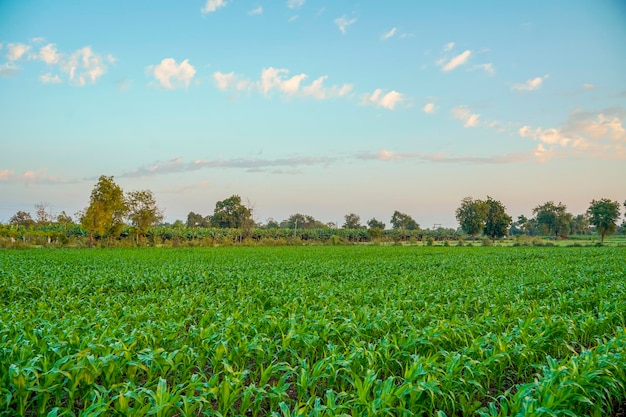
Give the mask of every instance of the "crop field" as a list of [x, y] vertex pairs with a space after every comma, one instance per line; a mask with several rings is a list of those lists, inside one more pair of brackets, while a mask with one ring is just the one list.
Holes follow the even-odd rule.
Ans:
[[379, 247], [375, 246], [321, 247], [269, 247], [79, 250], [0, 250], [0, 416], [147, 416], [522, 416], [622, 416], [626, 397], [626, 248], [612, 247]]

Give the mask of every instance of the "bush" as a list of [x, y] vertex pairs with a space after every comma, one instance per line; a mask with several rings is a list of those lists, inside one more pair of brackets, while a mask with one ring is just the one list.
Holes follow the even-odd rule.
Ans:
[[426, 240], [426, 246], [433, 246], [435, 240], [434, 239], [434, 238], [429, 236]]
[[492, 240], [487, 237], [484, 237], [481, 242], [482, 244], [482, 246], [493, 246], [493, 244]]

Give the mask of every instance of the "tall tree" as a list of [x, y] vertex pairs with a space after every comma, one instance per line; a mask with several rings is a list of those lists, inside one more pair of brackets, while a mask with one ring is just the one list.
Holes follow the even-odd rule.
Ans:
[[386, 226], [386, 225], [384, 222], [380, 221], [375, 218], [371, 218], [373, 219], [368, 220], [367, 224], [370, 229], [377, 229], [384, 230]]
[[48, 208], [48, 204], [43, 202], [35, 205], [36, 213], [36, 223], [39, 225], [43, 225], [53, 222], [53, 216], [49, 213]]
[[31, 213], [23, 211], [18, 211], [9, 219], [9, 223], [15, 225], [27, 227], [31, 227], [36, 223], [32, 218]]
[[486, 201], [484, 203], [488, 208], [483, 233], [488, 236], [493, 240], [507, 235], [508, 229], [512, 222], [512, 218], [506, 212], [505, 206], [499, 201], [495, 200], [488, 196]]
[[614, 233], [616, 229], [617, 221], [620, 216], [619, 208], [619, 204], [617, 201], [613, 201], [609, 199], [601, 199], [600, 201], [592, 200], [587, 211], [590, 223], [595, 226], [598, 232], [601, 236], [601, 242], [604, 242], [605, 235]]
[[157, 205], [156, 201], [153, 194], [150, 190], [140, 190], [138, 191], [132, 191], [127, 194], [126, 202], [128, 208], [128, 212], [127, 216], [131, 224], [135, 229], [138, 242], [146, 235], [148, 228], [163, 221], [163, 212]]
[[186, 223], [187, 227], [204, 227], [208, 226], [208, 225], [204, 217], [200, 214], [193, 212], [189, 212]]
[[122, 188], [114, 182], [113, 176], [106, 176], [102, 175], [99, 179], [91, 193], [89, 206], [80, 213], [80, 221], [81, 225], [89, 234], [90, 247], [93, 247], [95, 233], [101, 236], [107, 235], [111, 240], [120, 233], [124, 225], [123, 220], [128, 209]]
[[362, 227], [360, 223], [360, 216], [354, 213], [350, 213], [346, 215], [345, 214], [344, 219], [345, 221], [342, 227], [345, 229], [359, 229]]
[[242, 204], [240, 196], [234, 195], [224, 200], [217, 202], [211, 220], [212, 226], [220, 228], [248, 228], [252, 222], [252, 213], [250, 209]]
[[392, 225], [393, 229], [418, 230], [420, 225], [409, 215], [395, 210], [390, 221]]
[[570, 234], [576, 234], [580, 235], [589, 233], [589, 218], [587, 214], [580, 214], [573, 217], [570, 226]]
[[291, 214], [288, 219], [284, 220], [280, 224], [280, 228], [299, 229], [306, 229], [327, 228], [327, 225], [317, 220], [311, 215], [306, 215], [299, 213]]
[[539, 226], [541, 227], [545, 234], [552, 235], [556, 237], [567, 234], [572, 217], [571, 213], [567, 213], [567, 209], [565, 205], [560, 203], [556, 206], [552, 200], [534, 208], [533, 213]]
[[471, 197], [465, 197], [461, 202], [461, 206], [456, 209], [456, 218], [463, 231], [474, 238], [485, 229], [485, 226], [490, 208], [484, 201], [479, 200], [475, 200]]

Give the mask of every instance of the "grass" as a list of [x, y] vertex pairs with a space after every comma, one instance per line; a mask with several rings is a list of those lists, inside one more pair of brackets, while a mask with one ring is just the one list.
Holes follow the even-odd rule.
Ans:
[[169, 249], [58, 250], [0, 251], [0, 415], [217, 415], [284, 416], [395, 415], [454, 416], [609, 415], [626, 397], [626, 249], [617, 247], [418, 247], [339, 246], [335, 247], [240, 247]]

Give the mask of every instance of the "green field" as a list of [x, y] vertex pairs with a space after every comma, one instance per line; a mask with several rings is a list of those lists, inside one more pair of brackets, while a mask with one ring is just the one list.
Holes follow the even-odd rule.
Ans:
[[616, 415], [626, 399], [626, 248], [614, 247], [319, 247], [265, 247], [79, 250], [0, 250], [0, 415], [86, 415], [357, 416], [459, 416], [463, 415], [504, 416]]

